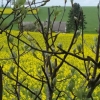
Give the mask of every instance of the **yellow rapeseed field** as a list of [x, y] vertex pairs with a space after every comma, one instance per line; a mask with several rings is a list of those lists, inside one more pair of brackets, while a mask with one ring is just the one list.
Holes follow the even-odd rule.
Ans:
[[[3, 13], [4, 14], [8, 14], [12, 13], [13, 9], [12, 11], [12, 8], [6, 8]], [[34, 14], [37, 14], [37, 11], [39, 11], [39, 9], [36, 10], [35, 8], [33, 11]], [[3, 8], [0, 8], [0, 14], [1, 12], [2, 10], [3, 12]], [[30, 10], [27, 14], [32, 14]]]
[[[73, 91], [74, 91], [75, 95], [79, 94], [79, 89], [80, 91], [82, 84], [83, 86], [83, 79], [84, 79], [76, 70], [74, 73], [72, 77], [71, 76], [71, 67], [64, 63], [57, 74], [57, 81], [56, 87], [60, 89], [58, 90], [62, 90], [65, 91], [68, 95], [72, 96], [73, 95], [69, 93], [68, 88], [69, 82], [70, 80], [70, 76], [74, 81], [75, 79], [75, 84], [76, 84]], [[24, 70], [28, 72], [28, 74], [32, 75], [38, 78], [39, 76], [43, 75], [40, 64], [41, 65], [44, 63], [40, 61], [31, 53], [33, 52], [30, 52], [20, 57], [20, 65]], [[1, 50], [0, 52], [0, 64], [4, 66], [3, 68], [4, 72], [5, 72], [10, 76], [14, 78], [15, 78], [10, 72], [9, 74], [10, 69], [12, 66], [16, 68], [16, 65], [10, 60], [8, 58], [12, 57], [11, 56], [11, 54], [8, 48], [7, 44], [7, 40], [5, 34], [0, 34], [0, 47], [3, 46], [2, 52]], [[24, 78], [25, 80], [23, 84], [28, 86], [32, 90], [37, 92], [41, 87], [41, 83], [34, 79], [28, 76], [20, 69], [19, 72], [19, 80], [20, 82], [23, 81]], [[16, 100], [14, 95], [7, 92], [7, 90], [13, 91], [14, 87], [13, 85], [16, 82], [12, 81], [6, 77], [4, 77], [3, 80], [3, 86], [4, 90], [3, 95], [3, 100]], [[94, 37], [97, 37], [97, 34], [87, 34], [83, 35], [85, 36], [85, 56], [91, 56], [93, 59], [95, 56], [95, 55], [89, 48], [89, 46], [93, 44], [93, 41]], [[70, 44], [73, 34], [65, 34], [61, 33], [58, 37], [57, 42], [56, 40], [56, 45], [59, 45], [57, 44], [62, 43], [63, 48], [66, 50], [68, 49], [68, 47]], [[85, 69], [83, 65], [84, 65], [84, 62], [80, 61], [80, 60], [75, 58], [71, 56], [66, 57], [67, 61], [75, 66], [77, 66], [83, 73]], [[20, 100], [33, 100], [34, 96], [31, 96], [29, 92], [24, 89], [20, 87]], [[45, 49], [45, 44], [42, 37], [42, 34], [35, 32], [30, 32], [31, 35], [39, 42], [41, 47]], [[95, 100], [99, 100], [100, 96], [99, 97], [100, 91], [100, 89], [97, 89], [100, 87], [97, 87], [93, 94]], [[46, 92], [45, 86], [42, 91], [41, 98], [42, 100], [46, 100], [46, 95], [45, 90]], [[72, 51], [70, 52], [73, 52], [73, 50], [76, 46], [81, 41], [81, 37], [79, 37], [79, 39], [75, 45], [74, 44]], [[42, 59], [42, 55], [41, 53], [36, 51], [36, 55], [40, 58]], [[59, 100], [67, 100], [66, 97], [67, 96], [62, 96]], [[21, 42], [20, 45], [20, 50], [24, 50], [22, 49], [24, 45]], [[56, 95], [57, 96], [56, 92], [58, 91], [55, 91], [54, 95], [53, 93], [53, 99], [55, 100]], [[12, 31], [12, 34], [16, 35], [19, 32], [15, 31]], [[64, 80], [62, 79], [66, 78], [65, 80], [60, 82], [60, 80]], [[7, 59], [9, 60], [3, 60], [3, 59]], [[58, 59], [59, 62], [58, 63], [61, 61]], [[13, 73], [16, 73], [16, 69], [15, 72]], [[27, 34], [25, 33], [24, 33], [25, 35]], [[87, 84], [86, 82], [85, 85]], [[81, 99], [76, 99], [79, 100]], [[63, 95], [63, 93], [61, 94]], [[24, 41], [24, 38], [23, 39]]]

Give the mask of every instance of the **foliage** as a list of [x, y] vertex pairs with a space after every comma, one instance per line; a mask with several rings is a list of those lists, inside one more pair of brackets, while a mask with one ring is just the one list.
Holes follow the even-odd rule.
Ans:
[[[76, 19], [77, 23], [79, 23], [78, 29], [82, 29], [81, 27], [82, 25], [82, 20], [83, 22], [83, 29], [85, 29], [86, 27], [87, 22], [85, 20], [85, 15], [83, 15], [81, 14], [82, 10], [82, 9], [78, 3], [74, 3], [70, 11], [69, 10], [69, 14], [68, 18], [69, 18], [67, 22], [67, 31], [70, 32], [71, 32], [71, 31], [76, 29], [75, 22]], [[78, 19], [79, 19], [79, 20], [78, 21]]]

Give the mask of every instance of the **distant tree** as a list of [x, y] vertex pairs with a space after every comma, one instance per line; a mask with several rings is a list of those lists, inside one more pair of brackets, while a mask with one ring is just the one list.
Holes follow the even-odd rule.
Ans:
[[[76, 25], [75, 24], [75, 20], [78, 20], [78, 25], [79, 23], [78, 28], [79, 29], [81, 29], [82, 23], [83, 22], [83, 29], [87, 28], [86, 27], [85, 25], [88, 23], [85, 21], [86, 16], [85, 18], [85, 15], [83, 15], [79, 12], [82, 10], [79, 4], [78, 3], [74, 3], [73, 5], [72, 3], [72, 7], [70, 11], [69, 11], [67, 25], [67, 32], [72, 32], [70, 31], [75, 30]], [[81, 14], [81, 15], [80, 16], [80, 14]], [[82, 21], [82, 20], [83, 20], [84, 21]]]

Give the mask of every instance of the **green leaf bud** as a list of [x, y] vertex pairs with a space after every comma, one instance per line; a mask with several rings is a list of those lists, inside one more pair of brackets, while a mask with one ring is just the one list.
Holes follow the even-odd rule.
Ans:
[[28, 9], [27, 9], [23, 6], [21, 9], [21, 14], [22, 14], [26, 15], [28, 11]]
[[51, 47], [53, 52], [54, 50], [55, 52], [55, 47], [54, 46]]
[[58, 47], [60, 48], [64, 47], [62, 45], [62, 43], [58, 43]]
[[75, 85], [75, 83], [74, 79], [71, 79], [68, 86], [69, 91], [72, 91]]
[[32, 41], [33, 39], [29, 34], [27, 38], [29, 41]]
[[51, 62], [51, 66], [54, 70], [55, 68], [56, 67], [54, 62]]
[[75, 16], [74, 15], [74, 20], [78, 21], [77, 20], [79, 19]]
[[76, 48], [74, 48], [73, 51], [74, 55], [76, 52]]
[[77, 30], [76, 34], [79, 35], [81, 34], [81, 31], [79, 30]]
[[14, 73], [15, 67], [13, 66], [11, 66], [9, 70], [9, 72]]
[[57, 82], [56, 78], [57, 77], [55, 77], [52, 82], [55, 87], [56, 84], [56, 80]]
[[78, 44], [80, 45], [77, 45], [77, 49], [79, 52], [80, 54], [82, 51], [82, 44]]
[[26, 52], [29, 48], [30, 47], [26, 44], [24, 44], [24, 49]]
[[17, 54], [14, 52], [13, 51], [11, 57], [13, 58], [17, 58]]
[[13, 43], [14, 38], [12, 38], [14, 37], [10, 35], [9, 38], [9, 42], [12, 43]]
[[75, 69], [73, 68], [71, 68], [71, 73], [74, 74], [75, 73]]

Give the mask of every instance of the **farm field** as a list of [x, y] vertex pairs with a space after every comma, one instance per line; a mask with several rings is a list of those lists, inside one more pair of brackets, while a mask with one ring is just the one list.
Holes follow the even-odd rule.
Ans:
[[[95, 28], [99, 29], [98, 28], [98, 23], [99, 25], [98, 20], [97, 14], [98, 10], [97, 12], [97, 7], [82, 7], [84, 13], [86, 17], [86, 23], [87, 21], [86, 27], [85, 31], [84, 29], [85, 33], [96, 33]], [[47, 11], [48, 7], [40, 7], [38, 12], [39, 18], [40, 16], [41, 21], [46, 21], [48, 17], [47, 13], [48, 9]], [[27, 14], [26, 19], [25, 17], [24, 21], [34, 22], [35, 20], [34, 16], [30, 14]], [[65, 13], [62, 21], [67, 22], [68, 18], [68, 14], [70, 9], [72, 8], [70, 7], [66, 7], [66, 12]], [[62, 7], [58, 9], [62, 11], [61, 14], [58, 15], [56, 21], [60, 21], [63, 13], [63, 7]], [[10, 20], [13, 19], [13, 15], [11, 15], [6, 21], [6, 23], [9, 23]], [[14, 29], [17, 30], [18, 30], [17, 26], [15, 24]], [[7, 15], [3, 15], [4, 19]], [[52, 21], [53, 17], [53, 15], [51, 18]], [[52, 8], [50, 8], [51, 10], [52, 12]]]
[[[84, 31], [89, 33], [93, 32], [91, 33], [95, 33], [95, 28], [99, 29], [98, 28], [98, 23], [99, 25], [98, 20], [97, 14], [98, 10], [97, 12], [97, 7], [82, 7], [84, 15], [86, 16], [86, 23], [87, 21], [86, 29]], [[41, 20], [46, 20], [47, 18], [47, 7], [41, 7], [39, 11], [39, 15]], [[68, 18], [68, 14], [71, 8], [72, 7], [66, 7], [66, 12], [65, 13], [62, 21], [63, 21], [67, 22]], [[55, 21], [60, 21], [63, 13], [63, 7], [62, 7], [58, 9], [62, 10], [62, 13], [61, 14], [57, 16], [57, 20]]]
[[[70, 77], [74, 80], [76, 85], [75, 86], [73, 92], [74, 90], [75, 95], [80, 96], [78, 97], [82, 97], [86, 94], [78, 93], [81, 92], [77, 90], [81, 90], [84, 91], [81, 86], [82, 86], [84, 81], [85, 81], [83, 77], [76, 71], [72, 70], [72, 68], [68, 65], [64, 63], [60, 69], [57, 75], [57, 82], [56, 87], [64, 91], [67, 91], [65, 92], [69, 94], [67, 95], [71, 97], [72, 97], [72, 94], [67, 92], [69, 92], [68, 90], [68, 86], [70, 83]], [[43, 62], [37, 59], [36, 58], [31, 51], [25, 54], [20, 57], [20, 65], [22, 69], [28, 72], [28, 74], [29, 74], [37, 78], [38, 78], [43, 75], [41, 67], [42, 64], [43, 66]], [[2, 51], [0, 51], [0, 64], [4, 66], [3, 69], [4, 72], [8, 75], [14, 78], [13, 74], [16, 74], [16, 65], [10, 60], [11, 54], [8, 48], [7, 44], [7, 40], [5, 34], [1, 34], [0, 37], [0, 47], [3, 46], [3, 47]], [[19, 72], [19, 81], [22, 82], [24, 78], [25, 80], [23, 84], [26, 86], [27, 86], [37, 93], [39, 88], [41, 88], [41, 83], [34, 79], [30, 77], [20, 69]], [[5, 75], [3, 78], [3, 86], [4, 90], [3, 95], [3, 100], [16, 100], [13, 94], [9, 94], [7, 90], [13, 91], [12, 89], [14, 88], [12, 84], [15, 84], [15, 81], [13, 81], [9, 80]], [[85, 57], [90, 56], [93, 58], [95, 58], [95, 54], [90, 50], [90, 46], [94, 44], [94, 38], [98, 37], [97, 36], [97, 34], [86, 34], [84, 35], [85, 39]], [[73, 34], [61, 34], [63, 33], [59, 34], [58, 38], [56, 42], [56, 47], [60, 42], [62, 45], [63, 49], [67, 50], [68, 47], [72, 38]], [[72, 64], [78, 68], [79, 68], [83, 73], [85, 69], [83, 65], [84, 65], [84, 62], [80, 61], [80, 60], [75, 58], [71, 56], [68, 56], [66, 59], [68, 62]], [[39, 42], [43, 50], [45, 50], [45, 44], [42, 35], [39, 33], [33, 32], [28, 33]], [[34, 100], [34, 96], [33, 96], [27, 91], [21, 87], [20, 88], [20, 94], [21, 100]], [[100, 88], [99, 90], [97, 86], [97, 88], [93, 94], [94, 100], [99, 100], [100, 96]], [[42, 93], [40, 97], [43, 99], [41, 100], [46, 100], [46, 95], [45, 91], [46, 91], [45, 85], [43, 89], [42, 88]], [[24, 46], [24, 45], [21, 41], [20, 43], [20, 53], [25, 49]], [[42, 53], [37, 51], [36, 52], [34, 51], [37, 56], [42, 60]], [[81, 40], [81, 36], [79, 36], [79, 40], [77, 42], [74, 46], [71, 52], [73, 52], [73, 49], [79, 44]], [[65, 96], [60, 96], [62, 97], [61, 98], [57, 100], [65, 100], [69, 99]], [[55, 91], [55, 92], [53, 95], [53, 100], [55, 100], [55, 98], [57, 95], [57, 91]], [[17, 35], [18, 31], [12, 31], [12, 34]], [[12, 72], [11, 69], [11, 67], [15, 67], [15, 71]], [[26, 32], [24, 32], [24, 35], [27, 36]], [[60, 59], [58, 59], [58, 63], [60, 63]], [[26, 40], [24, 39], [26, 38], [22, 37], [23, 40]], [[58, 55], [62, 57], [64, 55]], [[62, 81], [60, 80], [64, 79], [66, 80]], [[14, 43], [16, 44], [16, 39]], [[16, 48], [14, 51], [16, 52]], [[86, 85], [87, 83], [83, 84]], [[81, 56], [81, 54], [78, 55]], [[8, 60], [3, 60], [6, 59]], [[76, 99], [79, 100], [81, 99]], [[61, 94], [63, 95], [63, 93]], [[60, 85], [59, 83], [60, 82]]]
[[[3, 14], [7, 15], [5, 14], [9, 14], [12, 13], [13, 9], [11, 8], [6, 8], [3, 13]], [[39, 9], [35, 10], [34, 8], [33, 12], [34, 14], [38, 14], [36, 13], [40, 10]], [[3, 12], [3, 8], [0, 8], [0, 14], [1, 12], [2, 10]], [[30, 10], [28, 13], [29, 14], [31, 14]], [[28, 8], [28, 10], [29, 10], [29, 9]]]
[[[68, 33], [58, 33], [60, 32], [52, 33], [46, 31], [48, 30], [44, 27], [43, 34], [42, 34], [38, 32], [28, 32], [22, 30], [18, 31], [22, 24], [21, 25], [22, 20], [26, 22], [36, 22], [36, 20], [35, 16], [38, 16], [39, 20], [43, 21], [47, 21], [48, 19], [48, 7], [41, 7], [37, 9], [39, 11], [33, 10], [34, 15], [32, 15], [29, 11], [27, 14], [25, 9], [19, 14], [18, 11], [11, 15], [8, 15], [12, 12], [12, 8], [6, 8], [4, 12], [1, 16], [1, 20], [2, 25], [1, 26], [1, 30], [6, 27], [6, 23], [8, 26], [9, 22], [11, 25], [1, 32], [0, 37], [0, 78], [3, 82], [3, 100], [17, 100], [17, 96], [18, 97], [22, 100], [48, 100], [50, 93], [48, 92], [52, 91], [53, 93], [52, 100], [91, 100], [93, 96], [93, 100], [99, 100], [100, 98], [100, 86], [98, 85], [94, 90], [91, 97], [90, 89], [92, 89], [93, 83], [91, 86], [91, 84], [93, 80], [94, 86], [99, 81], [98, 78], [100, 71], [98, 65], [99, 67], [99, 61], [95, 61], [96, 58], [96, 60], [100, 60], [99, 54], [99, 50], [96, 50], [96, 49], [98, 38], [97, 40], [98, 33], [96, 33], [95, 28], [99, 29], [98, 28], [98, 15], [97, 7], [82, 7], [84, 14], [87, 18], [85, 19], [87, 23], [86, 28], [83, 33], [84, 37], [84, 40], [82, 41], [81, 30], [78, 31], [78, 29], [76, 26], [77, 30], [76, 35], [71, 50], [69, 50], [69, 49], [71, 45], [70, 44], [74, 35], [74, 32]], [[65, 8], [66, 10], [62, 20], [63, 11], [64, 11], [64, 7], [58, 7], [57, 9], [61, 10], [61, 13], [56, 17], [58, 18], [54, 21], [60, 21], [67, 22], [68, 18], [68, 14], [71, 8], [72, 7], [67, 7]], [[13, 21], [12, 21], [14, 17], [18, 18], [22, 14], [26, 14], [26, 15], [25, 20], [23, 15], [22, 18], [17, 19]], [[93, 74], [95, 74], [94, 69], [96, 70], [96, 65], [98, 69], [96, 75], [96, 80], [91, 78], [95, 77]], [[91, 99], [86, 98], [88, 93], [88, 96], [90, 92], [90, 95]], [[53, 20], [55, 16], [52, 15], [50, 20]], [[50, 6], [50, 13], [53, 9], [52, 6], [51, 8]], [[92, 60], [86, 59], [90, 56]], [[0, 12], [2, 12], [3, 8], [0, 8]], [[89, 81], [90, 83], [90, 88], [88, 88], [89, 86]], [[2, 85], [0, 85], [1, 90], [2, 89]], [[97, 51], [98, 55], [96, 56], [96, 52]], [[3, 24], [2, 21], [3, 18], [4, 20]], [[38, 29], [38, 24], [35, 28], [37, 27]], [[84, 42], [84, 45], [81, 44]], [[99, 49], [99, 44], [98, 47]], [[83, 49], [84, 46], [84, 51]], [[81, 60], [84, 59], [86, 60]]]

